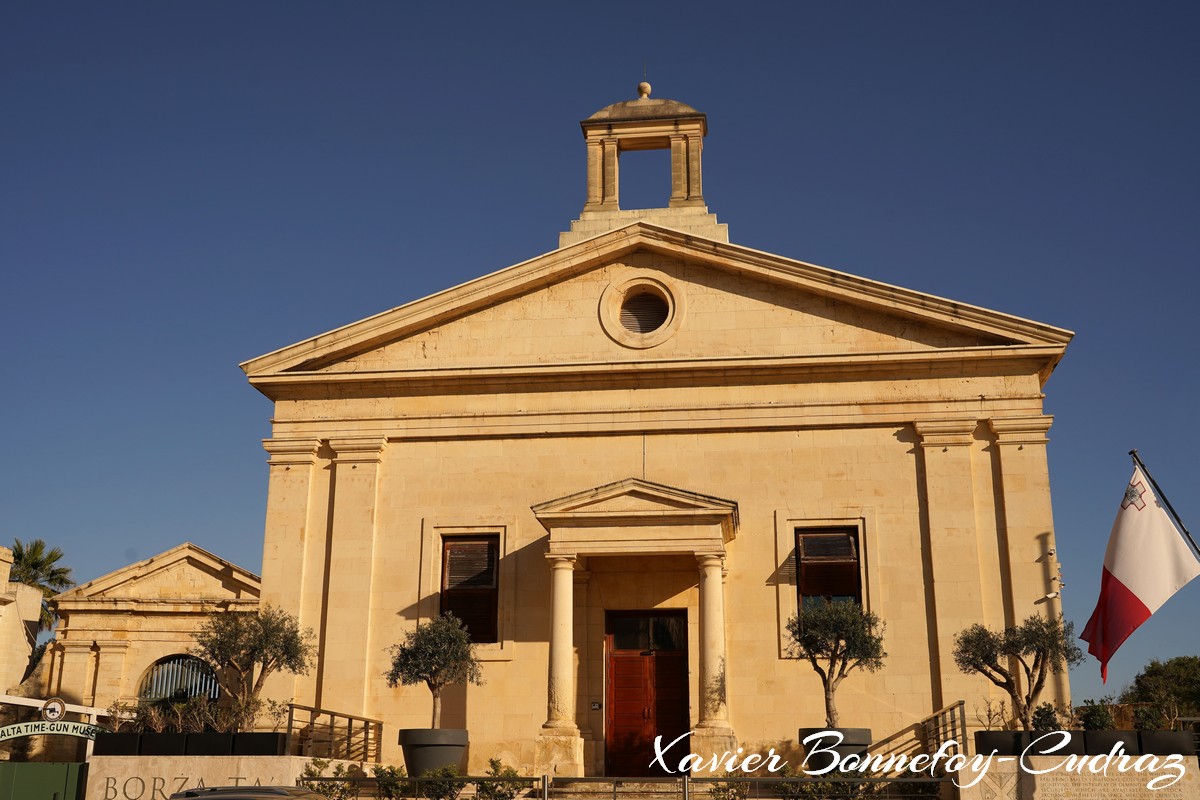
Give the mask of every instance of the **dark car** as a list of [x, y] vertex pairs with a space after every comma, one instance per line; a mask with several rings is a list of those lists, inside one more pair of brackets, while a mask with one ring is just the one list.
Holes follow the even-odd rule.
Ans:
[[172, 794], [169, 800], [184, 800], [188, 798], [211, 798], [215, 800], [271, 800], [271, 798], [295, 798], [301, 800], [328, 800], [325, 796], [313, 792], [309, 790], [295, 787], [247, 786], [238, 787], [209, 787], [190, 789]]

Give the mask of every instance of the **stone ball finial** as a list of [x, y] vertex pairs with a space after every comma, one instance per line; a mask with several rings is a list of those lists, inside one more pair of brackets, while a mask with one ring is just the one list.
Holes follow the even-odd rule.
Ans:
[[637, 88], [639, 99], [648, 98], [652, 90], [651, 84], [645, 81], [643, 81], [638, 84]]

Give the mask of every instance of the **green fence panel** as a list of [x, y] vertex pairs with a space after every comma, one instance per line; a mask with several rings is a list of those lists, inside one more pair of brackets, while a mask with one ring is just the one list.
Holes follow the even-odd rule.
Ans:
[[48, 763], [0, 762], [0, 800], [84, 800], [87, 765], [82, 763]]

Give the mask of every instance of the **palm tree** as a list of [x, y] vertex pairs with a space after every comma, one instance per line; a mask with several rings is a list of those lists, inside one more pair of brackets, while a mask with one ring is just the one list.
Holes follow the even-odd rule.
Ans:
[[46, 599], [76, 585], [71, 575], [72, 569], [55, 565], [65, 555], [59, 547], [48, 548], [42, 539], [34, 539], [26, 546], [20, 539], [16, 539], [12, 548], [13, 560], [10, 576], [10, 581], [22, 583], [38, 588], [43, 594], [43, 599], [40, 623], [40, 630], [49, 630], [57, 618], [49, 609]]

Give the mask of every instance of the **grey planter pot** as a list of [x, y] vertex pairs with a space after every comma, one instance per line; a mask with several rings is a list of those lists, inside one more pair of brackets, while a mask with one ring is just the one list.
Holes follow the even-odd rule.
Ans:
[[206, 732], [204, 733], [188, 733], [186, 740], [186, 755], [193, 756], [229, 756], [232, 752], [233, 734], [227, 733]]
[[1194, 734], [1189, 731], [1144, 730], [1139, 732], [1139, 737], [1142, 753], [1156, 755], [1176, 755], [1191, 756], [1196, 754], [1194, 742]]
[[975, 752], [986, 755], [994, 752], [998, 755], [1003, 756], [1019, 755], [1028, 743], [1022, 739], [1023, 732], [1003, 730], [984, 730], [975, 732]]
[[[1040, 755], [1042, 751], [1048, 748], [1058, 747], [1050, 755], [1058, 756], [1067, 755], [1085, 755], [1085, 732], [1081, 730], [1066, 731], [1070, 736], [1063, 746], [1057, 747], [1062, 742], [1061, 732], [1053, 732], [1035, 731], [1029, 732], [1023, 743], [1026, 747], [1034, 747], [1029, 751], [1029, 755]], [[1048, 737], [1039, 742], [1040, 737]]]
[[93, 755], [104, 756], [119, 756], [138, 755], [141, 734], [136, 732], [109, 732], [97, 735], [93, 749]]
[[1103, 731], [1085, 731], [1085, 746], [1087, 755], [1104, 755], [1110, 753], [1118, 742], [1122, 745], [1123, 753], [1131, 755], [1139, 755], [1141, 751], [1139, 746], [1138, 735], [1136, 731], [1120, 731], [1107, 730]]
[[[835, 730], [843, 735], [842, 743], [829, 748], [822, 743], [822, 749], [831, 749], [840, 758], [848, 755], [864, 753], [873, 741], [871, 729], [859, 728], [839, 728], [834, 729], [826, 728], [802, 728], [798, 730], [799, 740], [803, 747], [803, 740], [813, 734], [829, 730]], [[815, 754], [810, 758], [806, 756], [804, 770], [820, 770], [828, 766], [833, 756], [824, 752]]]
[[286, 734], [277, 732], [240, 732], [233, 735], [233, 747], [232, 754], [240, 756], [269, 756], [286, 755]]
[[408, 776], [419, 777], [425, 773], [447, 766], [453, 766], [460, 769], [465, 751], [468, 744], [468, 732], [462, 729], [401, 729], [399, 733], [399, 743], [402, 747]]
[[187, 734], [179, 733], [142, 733], [139, 748], [139, 754], [143, 756], [164, 756], [185, 755]]

